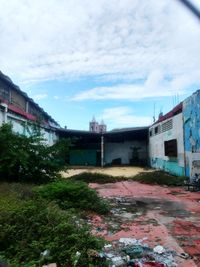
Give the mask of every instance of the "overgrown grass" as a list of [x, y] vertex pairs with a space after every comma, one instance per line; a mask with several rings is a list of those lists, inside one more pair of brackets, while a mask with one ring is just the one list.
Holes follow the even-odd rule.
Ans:
[[149, 172], [143, 172], [131, 177], [127, 177], [113, 176], [105, 174], [95, 173], [85, 172], [75, 175], [68, 179], [78, 181], [83, 181], [87, 183], [97, 183], [101, 184], [108, 183], [113, 183], [127, 180], [130, 181], [137, 181], [142, 183], [153, 184], [163, 185], [174, 186], [179, 186], [183, 185], [184, 181], [185, 179], [186, 181], [186, 177], [180, 177], [174, 176], [162, 171], [153, 171]]
[[97, 183], [101, 184], [108, 183], [113, 183], [122, 181], [127, 180], [127, 178], [119, 176], [114, 176], [106, 174], [96, 173], [86, 172], [84, 172], [73, 176], [67, 179], [74, 181], [82, 181], [88, 183]]
[[[28, 185], [17, 183], [0, 183], [0, 191], [1, 195], [0, 202], [0, 259], [7, 261], [10, 267], [37, 267], [47, 263], [56, 262], [58, 266], [68, 267], [75, 266], [74, 263], [77, 258], [76, 251], [81, 253], [76, 266], [80, 267], [96, 266], [108, 266], [103, 262], [99, 263], [89, 256], [90, 249], [101, 250], [104, 243], [102, 239], [94, 237], [90, 234], [90, 230], [84, 221], [82, 220], [77, 208], [82, 209], [75, 203], [82, 201], [86, 203], [90, 201], [94, 204], [96, 200], [101, 201], [99, 197], [95, 195], [93, 190], [88, 189], [86, 184], [77, 184], [59, 182], [40, 187], [33, 185]], [[74, 197], [72, 202], [68, 194], [65, 199], [66, 191], [70, 190], [74, 191], [70, 196]], [[46, 250], [50, 253], [46, 256], [40, 255]], [[64, 206], [62, 208], [62, 202], [66, 202]], [[69, 200], [70, 205], [67, 205], [67, 200]], [[82, 190], [86, 190], [86, 195]], [[47, 190], [50, 190], [48, 195]]]
[[161, 171], [153, 171], [151, 172], [143, 172], [131, 178], [132, 180], [137, 181], [142, 183], [153, 184], [163, 185], [172, 186], [180, 186], [184, 184], [184, 180], [187, 178], [182, 176], [180, 177], [171, 175], [165, 172]]
[[108, 213], [109, 209], [108, 204], [101, 198], [100, 198], [95, 190], [88, 187], [86, 183], [79, 181], [62, 180], [45, 185], [38, 187], [35, 191], [37, 195], [41, 197], [50, 201], [54, 201], [63, 209], [76, 208], [80, 210], [93, 211], [102, 214]]

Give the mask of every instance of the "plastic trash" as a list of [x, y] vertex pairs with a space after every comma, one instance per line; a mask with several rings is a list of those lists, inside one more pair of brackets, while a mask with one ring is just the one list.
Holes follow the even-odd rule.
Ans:
[[159, 245], [155, 247], [154, 247], [153, 251], [156, 253], [161, 254], [165, 252], [165, 248], [163, 246]]
[[138, 241], [134, 238], [121, 238], [120, 237], [119, 242], [124, 244], [127, 245], [132, 245], [137, 243]]
[[46, 257], [48, 257], [50, 255], [50, 251], [48, 249], [46, 250], [42, 252], [41, 251], [41, 256]]

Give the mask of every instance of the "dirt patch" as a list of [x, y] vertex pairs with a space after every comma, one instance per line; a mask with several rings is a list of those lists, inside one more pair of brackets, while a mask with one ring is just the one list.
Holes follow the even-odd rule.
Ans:
[[89, 167], [87, 168], [71, 168], [65, 172], [61, 172], [61, 175], [65, 178], [71, 177], [71, 176], [79, 174], [84, 172], [97, 173], [105, 174], [113, 176], [118, 176], [131, 177], [136, 175], [142, 172], [151, 172], [152, 170], [150, 169], [148, 170], [144, 168], [140, 167], [111, 167], [101, 168]]

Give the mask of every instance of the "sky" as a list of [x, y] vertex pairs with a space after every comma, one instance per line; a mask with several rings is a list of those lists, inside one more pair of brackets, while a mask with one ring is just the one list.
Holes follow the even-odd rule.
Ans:
[[[0, 0], [0, 70], [32, 98], [62, 126], [72, 129], [88, 130], [89, 121], [95, 116], [96, 120], [100, 122], [102, 118], [107, 125], [108, 129], [151, 125], [153, 117], [157, 118], [160, 112], [166, 113], [181, 101], [200, 88], [200, 22], [177, 0], [56, 0]], [[200, 0], [192, 0], [196, 5], [200, 7]]]

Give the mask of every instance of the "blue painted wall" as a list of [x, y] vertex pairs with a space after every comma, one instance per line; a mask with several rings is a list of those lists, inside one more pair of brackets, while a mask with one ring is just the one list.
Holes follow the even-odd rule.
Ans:
[[185, 155], [186, 159], [186, 175], [192, 177], [196, 172], [200, 174], [200, 90], [198, 90], [183, 102], [183, 106], [184, 136]]
[[200, 90], [199, 90], [191, 96], [186, 99], [183, 104], [183, 114], [184, 122], [185, 146], [185, 150], [188, 151], [195, 153], [196, 152], [200, 152]]
[[177, 160], [169, 161], [171, 160], [164, 160], [160, 158], [152, 158], [150, 159], [151, 163], [151, 167], [158, 169], [160, 169], [174, 175], [179, 176], [184, 176], [184, 167], [179, 166], [179, 165]]
[[69, 160], [70, 165], [79, 166], [96, 166], [97, 164], [97, 158], [96, 154], [97, 154], [96, 150], [89, 150], [83, 149], [85, 150], [72, 150], [70, 151]]

